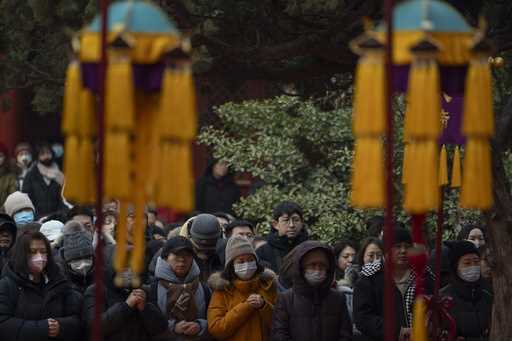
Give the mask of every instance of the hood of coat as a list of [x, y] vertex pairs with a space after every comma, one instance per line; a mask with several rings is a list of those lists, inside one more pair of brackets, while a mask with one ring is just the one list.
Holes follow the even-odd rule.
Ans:
[[[12, 235], [12, 240], [10, 245], [7, 251], [11, 249], [15, 243], [17, 235], [17, 229], [16, 224], [13, 219], [9, 216], [5, 214], [0, 213], [0, 228], [5, 229]], [[2, 252], [0, 249], [0, 256]]]
[[[208, 286], [214, 290], [223, 291], [229, 291], [233, 289], [234, 285], [228, 280], [222, 277], [222, 272], [217, 272], [212, 274], [208, 280]], [[273, 271], [269, 269], [265, 269], [263, 272], [258, 275], [258, 280], [261, 286], [264, 290], [268, 290], [277, 284], [277, 275]]]
[[[294, 290], [306, 295], [311, 295], [328, 293], [334, 281], [336, 265], [334, 255], [332, 248], [325, 244], [317, 241], [306, 241], [297, 246], [293, 256], [292, 276], [293, 286]], [[328, 258], [329, 262], [326, 279], [318, 286], [311, 286], [304, 277], [304, 270], [302, 265], [303, 259], [307, 253], [314, 250], [321, 250], [325, 252]]]
[[161, 279], [169, 282], [174, 284], [178, 284], [189, 283], [193, 281], [200, 276], [200, 271], [199, 267], [194, 259], [191, 266], [191, 267], [188, 273], [184, 279], [178, 278], [175, 273], [170, 266], [165, 260], [160, 257], [158, 257], [155, 270], [155, 276], [157, 279]]
[[296, 238], [291, 239], [286, 236], [279, 236], [278, 232], [271, 226], [271, 232], [267, 238], [267, 242], [273, 247], [281, 250], [288, 251], [292, 249], [296, 246], [309, 239], [309, 235], [307, 231], [305, 225], [296, 237]]

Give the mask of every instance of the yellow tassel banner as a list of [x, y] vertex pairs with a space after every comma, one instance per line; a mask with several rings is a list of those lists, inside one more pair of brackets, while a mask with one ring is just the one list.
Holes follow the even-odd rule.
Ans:
[[463, 134], [467, 136], [474, 135], [491, 137], [494, 133], [494, 125], [493, 102], [491, 74], [487, 56], [471, 60], [466, 79], [464, 102], [464, 109], [462, 129]]
[[[126, 269], [127, 261], [127, 243], [128, 231], [127, 226], [128, 206], [127, 201], [121, 200], [119, 206], [119, 222], [116, 228], [116, 245], [114, 259], [113, 264], [115, 272], [119, 274]], [[115, 280], [116, 286], [120, 287], [123, 285], [123, 281], [122, 277], [118, 275]]]
[[174, 174], [170, 175], [176, 180], [175, 185], [176, 192], [175, 192], [177, 200], [173, 207], [179, 212], [189, 212], [193, 210], [195, 202], [194, 197], [194, 183], [191, 147], [190, 143], [182, 142], [183, 143], [174, 144], [175, 153]]
[[356, 140], [355, 147], [355, 152], [352, 170], [352, 190], [351, 199], [352, 205], [361, 208], [383, 208], [385, 201], [385, 197], [384, 192], [385, 188], [384, 179], [384, 154], [381, 138], [365, 137]]
[[119, 132], [107, 132], [105, 136], [105, 161], [104, 165], [105, 193], [107, 197], [115, 198], [121, 200], [127, 200], [130, 198], [131, 190], [131, 173], [132, 169], [130, 137], [127, 133]]
[[462, 181], [461, 157], [460, 152], [460, 148], [456, 145], [454, 152], [452, 169], [451, 180], [451, 187], [453, 188], [457, 188], [461, 187]]
[[439, 153], [437, 141], [415, 141], [410, 143], [409, 148], [408, 171], [415, 176], [408, 177], [405, 189], [404, 209], [411, 214], [418, 214], [436, 210], [438, 209], [439, 199], [439, 181], [438, 177], [439, 163]]
[[448, 178], [448, 161], [446, 147], [444, 144], [441, 148], [441, 151], [439, 161], [439, 184], [440, 186], [444, 186], [448, 184], [449, 183]]
[[427, 335], [426, 312], [426, 303], [422, 297], [417, 297], [414, 304], [413, 319], [411, 341], [428, 341]]
[[78, 133], [80, 128], [78, 120], [79, 114], [80, 92], [82, 88], [80, 72], [80, 66], [78, 62], [72, 61], [67, 68], [65, 84], [63, 109], [62, 120], [62, 130], [65, 135]]
[[197, 114], [195, 90], [194, 82], [190, 68], [186, 68], [183, 70], [173, 70], [169, 67], [165, 70], [162, 88], [161, 116], [160, 119], [162, 138], [175, 138], [189, 141], [195, 138], [197, 131]]
[[156, 199], [158, 204], [167, 207], [175, 207], [175, 196], [176, 194], [173, 181], [174, 180], [170, 173], [173, 169], [174, 165], [174, 161], [176, 158], [175, 154], [175, 150], [172, 146], [172, 143], [169, 141], [164, 141], [161, 147], [161, 155], [159, 177], [157, 193]]
[[135, 107], [134, 100], [135, 96], [131, 62], [129, 58], [116, 51], [111, 53], [106, 73], [106, 96], [105, 111], [106, 115], [105, 122], [107, 130], [117, 129], [121, 130], [132, 131], [135, 125]]
[[373, 135], [378, 134], [384, 134], [386, 129], [385, 82], [385, 71], [384, 60], [382, 52], [377, 52], [373, 51], [362, 57], [357, 67], [355, 84], [353, 120], [353, 133], [357, 136], [369, 134]]
[[461, 207], [468, 208], [485, 210], [491, 208], [493, 203], [492, 188], [491, 163], [490, 145], [488, 140], [484, 138], [468, 138], [465, 148], [464, 165], [464, 171], [462, 179], [462, 186], [460, 198], [460, 203]]
[[82, 89], [80, 93], [80, 111], [79, 120], [80, 132], [81, 136], [86, 137], [91, 137], [96, 135], [96, 127], [97, 123], [96, 114], [96, 99], [94, 95], [91, 90], [87, 89]]
[[82, 183], [82, 188], [83, 192], [81, 201], [79, 202], [84, 203], [93, 204], [96, 199], [96, 161], [94, 147], [91, 139], [85, 138], [80, 142], [79, 153], [80, 180]]
[[433, 59], [420, 58], [415, 60], [411, 67], [409, 78], [407, 98], [407, 107], [404, 124], [404, 136], [406, 139], [411, 138], [429, 138], [436, 139], [441, 132], [441, 100], [439, 70], [436, 61]]
[[71, 136], [66, 137], [65, 146], [64, 167], [64, 171], [66, 175], [65, 179], [65, 183], [63, 191], [64, 195], [68, 200], [75, 201], [80, 201], [82, 198], [83, 191], [81, 175], [80, 168], [80, 163], [79, 144], [78, 137], [74, 135], [69, 135]]

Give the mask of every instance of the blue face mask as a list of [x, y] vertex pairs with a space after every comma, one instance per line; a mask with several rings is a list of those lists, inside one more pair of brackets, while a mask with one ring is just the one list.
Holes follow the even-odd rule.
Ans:
[[33, 222], [34, 220], [34, 212], [32, 211], [24, 211], [14, 214], [13, 218], [15, 221], [17, 225], [22, 225]]

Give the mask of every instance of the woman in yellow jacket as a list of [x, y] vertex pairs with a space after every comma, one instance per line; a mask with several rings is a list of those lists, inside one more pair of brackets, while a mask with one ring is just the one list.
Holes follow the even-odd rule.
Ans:
[[277, 296], [276, 276], [272, 271], [266, 270], [259, 264], [254, 250], [251, 244], [247, 239], [240, 237], [234, 237], [228, 240], [226, 248], [226, 263], [225, 270], [221, 273], [216, 273], [211, 276], [208, 282], [210, 287], [214, 290], [208, 310], [208, 331], [216, 340], [239, 341], [264, 341], [269, 340], [272, 317], [272, 309]]

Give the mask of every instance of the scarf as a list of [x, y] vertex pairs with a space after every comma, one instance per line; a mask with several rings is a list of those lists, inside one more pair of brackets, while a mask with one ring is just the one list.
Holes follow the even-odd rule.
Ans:
[[174, 319], [178, 322], [185, 320], [186, 321], [193, 321], [197, 318], [198, 310], [194, 297], [199, 285], [199, 279], [197, 278], [191, 282], [182, 284], [175, 284], [161, 279], [159, 282], [163, 287], [167, 289], [167, 317]]
[[44, 180], [47, 185], [50, 185], [51, 181], [53, 180], [59, 184], [61, 186], [63, 185], [64, 181], [64, 175], [59, 169], [56, 163], [54, 163], [50, 166], [48, 167], [39, 162], [38, 161], [37, 166], [39, 171], [43, 177]]

